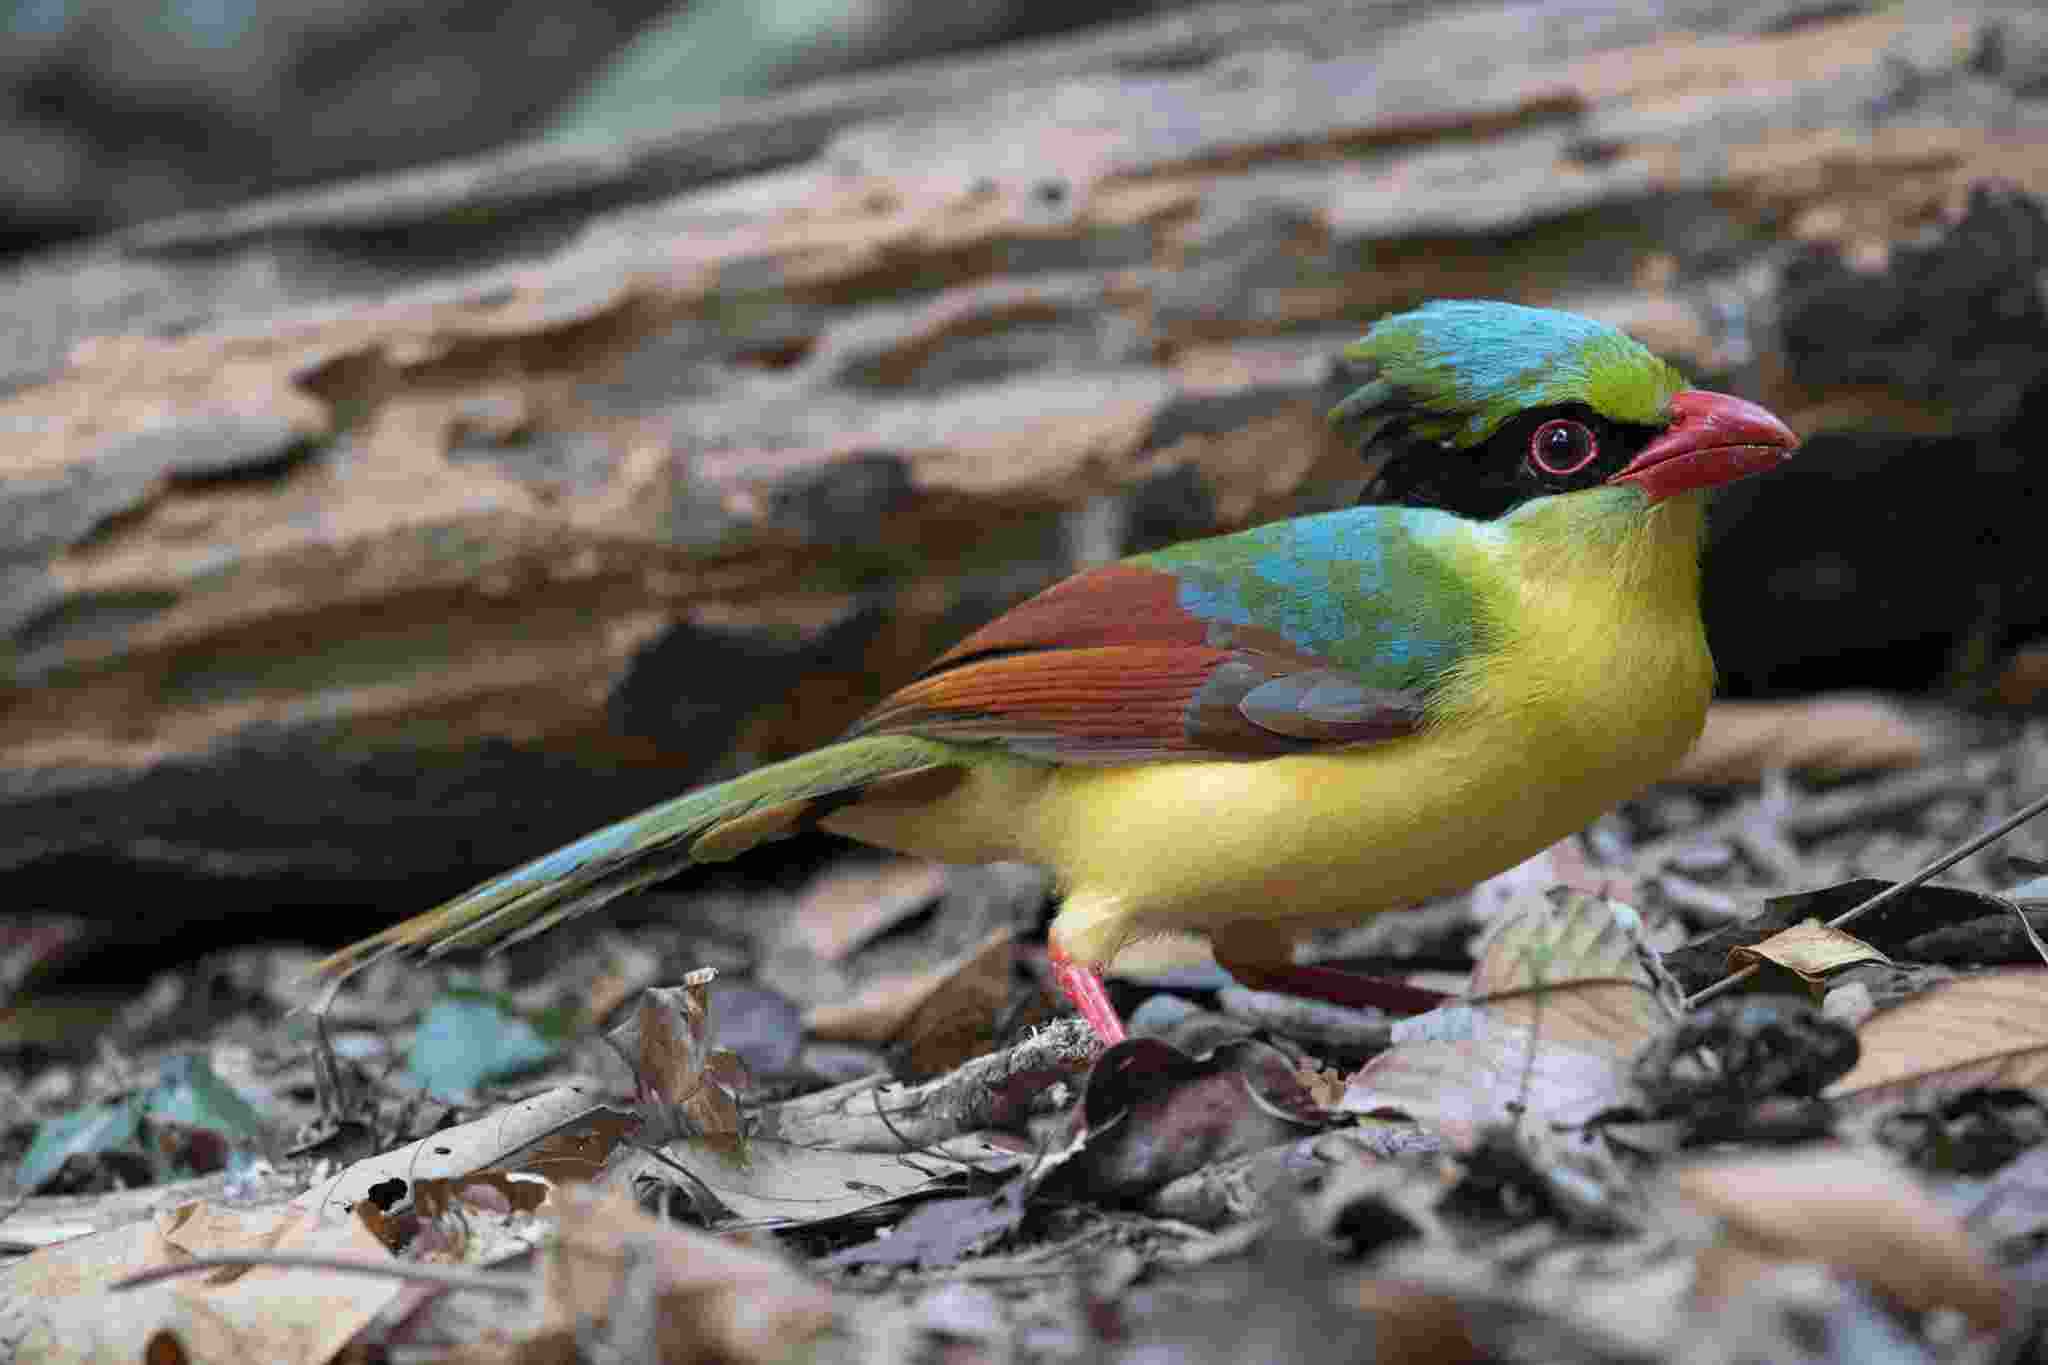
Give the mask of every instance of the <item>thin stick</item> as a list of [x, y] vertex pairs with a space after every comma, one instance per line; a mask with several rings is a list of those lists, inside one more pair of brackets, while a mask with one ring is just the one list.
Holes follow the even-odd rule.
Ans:
[[2022, 930], [2030, 944], [2042, 959], [2044, 964], [2048, 964], [2048, 942], [2044, 942], [2040, 934], [2034, 929], [2025, 912], [2018, 903], [2009, 902], [2010, 906], [2019, 922]]
[[166, 1279], [221, 1267], [254, 1266], [315, 1269], [372, 1276], [524, 1298], [535, 1292], [531, 1280], [523, 1275], [399, 1261], [379, 1262], [359, 1258], [280, 1251], [264, 1252], [218, 1252], [147, 1270], [111, 1283], [109, 1290], [133, 1289]]
[[[2025, 822], [2048, 810], [2048, 794], [2043, 794], [1987, 831], [1937, 859], [1910, 876], [1827, 922], [1827, 927], [1838, 928], [1919, 885], [2007, 834]], [[1747, 966], [1697, 993], [1685, 1002], [1687, 1008], [1693, 1008], [1726, 992], [1759, 972], [1763, 964], [1759, 962]]]

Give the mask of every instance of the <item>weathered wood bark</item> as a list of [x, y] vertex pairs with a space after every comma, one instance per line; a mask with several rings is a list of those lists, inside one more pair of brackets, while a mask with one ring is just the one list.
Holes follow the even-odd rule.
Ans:
[[[1323, 4], [1217, 6], [1148, 25], [759, 100], [640, 146], [519, 149], [486, 161], [150, 226], [0, 279], [12, 332], [0, 336], [0, 566], [8, 684], [0, 697], [0, 856], [11, 901], [134, 917], [165, 884], [198, 883], [216, 908], [370, 902], [397, 911], [725, 767], [819, 742], [971, 624], [1087, 560], [1352, 495], [1350, 455], [1322, 427], [1335, 350], [1377, 312], [1447, 293], [1554, 302], [1620, 322], [1706, 378], [1761, 396], [1800, 427], [1953, 431], [1997, 422], [2048, 369], [2041, 241], [2014, 236], [2048, 188], [2048, 22], [2030, 5], [1670, 4], [1626, 14]], [[1992, 175], [2017, 188], [1989, 197], [1957, 228], [1970, 185]]]

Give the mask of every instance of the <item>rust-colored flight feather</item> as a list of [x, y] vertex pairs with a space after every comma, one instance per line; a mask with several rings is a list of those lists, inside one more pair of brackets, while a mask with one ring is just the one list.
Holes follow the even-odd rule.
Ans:
[[1411, 733], [1421, 719], [1421, 699], [1411, 694], [1370, 689], [1272, 632], [1203, 619], [1183, 609], [1173, 575], [1130, 565], [1113, 565], [1073, 578], [1026, 602], [963, 641], [923, 675], [888, 698], [856, 729], [856, 733], [913, 733], [935, 738], [995, 742], [1026, 755], [1067, 763], [1122, 763], [1178, 757], [1258, 758], [1327, 747], [1377, 742]]

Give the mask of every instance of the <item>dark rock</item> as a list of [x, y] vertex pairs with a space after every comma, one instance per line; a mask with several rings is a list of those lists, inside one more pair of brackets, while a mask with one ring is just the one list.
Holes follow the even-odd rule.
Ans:
[[[1711, 627], [1734, 685], [1771, 691], [1847, 669], [1944, 678], [1961, 641], [1997, 646], [2036, 623], [2029, 395], [2042, 382], [2039, 207], [1999, 189], [1945, 225], [1938, 210], [1988, 172], [2048, 184], [2048, 117], [2005, 9], [1942, 10], [1938, 23], [1814, 4], [1678, 0], [1601, 14], [1534, 4], [1498, 13], [1329, 5], [1213, 5], [1073, 39], [722, 105], [642, 141], [521, 146], [475, 161], [151, 223], [0, 276], [1, 589], [9, 686], [0, 692], [0, 855], [10, 899], [167, 929], [174, 904], [340, 939], [719, 771], [826, 740], [965, 632], [1084, 561], [1350, 499], [1358, 463], [1325, 423], [1334, 353], [1379, 313], [1433, 296], [1498, 295], [1596, 313], [1816, 435], [1790, 471], [1728, 499], [1709, 571]], [[305, 91], [339, 125], [368, 110], [415, 129], [405, 155], [444, 153], [474, 134], [421, 122], [476, 93], [438, 65], [468, 0], [433, 0], [396, 20], [364, 0], [321, 31], [308, 10], [257, 37], [295, 53], [285, 79], [232, 45], [192, 59], [219, 78], [197, 113], [145, 33], [90, 154], [171, 168], [137, 196], [185, 194], [195, 149], [232, 165], [235, 187], [265, 183], [294, 128], [275, 102]], [[531, 119], [552, 95], [524, 52], [491, 67], [478, 118]], [[13, 61], [17, 96], [58, 97], [78, 31]], [[487, 62], [555, 20], [516, 4], [467, 47]], [[586, 54], [624, 32], [617, 6], [568, 35]], [[391, 122], [366, 125], [352, 156], [392, 155]]]
[[2042, 200], [2011, 185], [1984, 184], [1973, 187], [1963, 216], [1927, 240], [1895, 246], [1882, 272], [1856, 268], [1828, 249], [1803, 251], [1787, 263], [1780, 289], [1780, 324], [1786, 361], [1799, 381], [1815, 385], [1880, 384], [1901, 396], [1943, 405], [1979, 427], [2009, 416], [2023, 394], [2048, 377], [2048, 297], [2041, 282], [2048, 277], [2048, 211]]
[[859, 674], [886, 617], [881, 604], [858, 605], [821, 631], [803, 632], [769, 626], [741, 629], [679, 623], [637, 652], [608, 702], [608, 714], [622, 733], [647, 738], [678, 755], [702, 756], [674, 772], [677, 790], [715, 770], [749, 722], [761, 709], [781, 706], [787, 694], [806, 678], [837, 673]]

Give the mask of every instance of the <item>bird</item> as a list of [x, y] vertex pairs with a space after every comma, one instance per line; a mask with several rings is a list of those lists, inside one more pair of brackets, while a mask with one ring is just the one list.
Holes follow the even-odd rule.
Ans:
[[1330, 415], [1358, 444], [1368, 478], [1358, 504], [1169, 546], [1082, 571], [997, 616], [879, 703], [838, 742], [681, 795], [587, 835], [326, 958], [320, 970], [343, 975], [388, 952], [480, 946], [528, 937], [681, 870], [813, 828], [944, 863], [1020, 860], [1049, 868], [1059, 899], [1047, 946], [1054, 979], [1106, 1047], [1126, 1036], [1101, 975], [1128, 943], [1173, 931], [1208, 937], [1219, 963], [1248, 985], [1415, 1010], [1435, 996], [1292, 961], [1301, 935], [1460, 891], [1570, 835], [1666, 774], [1700, 734], [1714, 674], [1698, 604], [1705, 501], [1713, 488], [1777, 467], [1799, 444], [1791, 429], [1754, 401], [1689, 387], [1679, 371], [1620, 329], [1573, 313], [1490, 300], [1438, 300], [1379, 320], [1341, 354], [1356, 385]]

